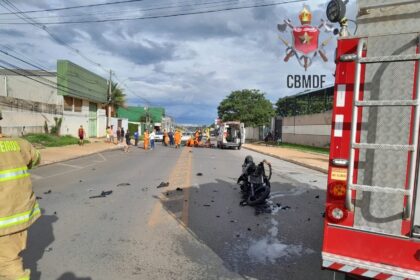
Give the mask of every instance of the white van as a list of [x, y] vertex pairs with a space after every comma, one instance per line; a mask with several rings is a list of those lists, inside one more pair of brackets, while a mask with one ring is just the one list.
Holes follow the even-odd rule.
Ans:
[[217, 138], [217, 147], [222, 149], [227, 148], [233, 148], [240, 149], [242, 144], [245, 143], [245, 132], [244, 123], [236, 121], [230, 121], [220, 124], [219, 130]]

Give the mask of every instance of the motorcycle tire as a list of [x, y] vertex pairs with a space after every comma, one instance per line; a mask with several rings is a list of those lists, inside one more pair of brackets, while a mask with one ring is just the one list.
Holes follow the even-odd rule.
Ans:
[[267, 185], [263, 188], [259, 188], [256, 192], [254, 196], [249, 196], [247, 199], [247, 204], [251, 206], [261, 204], [267, 199], [270, 194], [270, 185]]

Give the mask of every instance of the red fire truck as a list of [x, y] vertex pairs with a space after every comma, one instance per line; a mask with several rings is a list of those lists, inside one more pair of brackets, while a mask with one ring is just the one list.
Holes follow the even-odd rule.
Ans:
[[339, 0], [329, 2], [327, 14], [330, 21], [340, 22], [343, 27], [338, 40], [335, 58], [336, 62], [333, 120], [332, 125], [323, 246], [322, 251], [322, 268], [345, 273], [348, 279], [420, 279], [420, 211], [419, 156], [420, 78], [419, 64], [420, 56], [420, 1], [398, 0], [358, 0], [357, 31], [354, 36], [346, 34], [346, 21], [343, 10], [346, 6]]

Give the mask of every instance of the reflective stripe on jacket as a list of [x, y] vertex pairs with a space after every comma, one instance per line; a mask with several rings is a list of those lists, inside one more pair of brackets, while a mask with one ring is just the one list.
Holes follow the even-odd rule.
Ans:
[[11, 234], [26, 229], [42, 214], [33, 192], [30, 177], [29, 169], [37, 165], [40, 160], [40, 154], [30, 143], [23, 139], [9, 138], [0, 138], [0, 236]]

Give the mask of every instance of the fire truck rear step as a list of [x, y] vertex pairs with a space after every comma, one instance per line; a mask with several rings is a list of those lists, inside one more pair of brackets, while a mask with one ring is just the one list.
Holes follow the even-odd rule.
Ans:
[[[351, 127], [351, 145], [347, 181], [346, 206], [350, 211], [354, 211], [354, 227], [394, 235], [401, 235], [402, 220], [412, 218], [419, 134], [419, 120], [420, 116], [419, 105], [420, 72], [416, 64], [420, 60], [420, 56], [417, 52], [419, 45], [419, 34], [400, 34], [396, 35], [361, 38], [354, 59], [356, 66], [354, 88], [353, 109]], [[356, 198], [353, 203], [352, 190], [356, 191]], [[365, 65], [364, 77], [362, 79], [362, 65]], [[361, 88], [363, 88], [363, 97], [361, 97]], [[416, 91], [413, 99], [413, 87]], [[405, 196], [407, 202], [404, 206]], [[367, 55], [363, 57], [365, 50]], [[416, 86], [415, 80], [419, 81]]]

